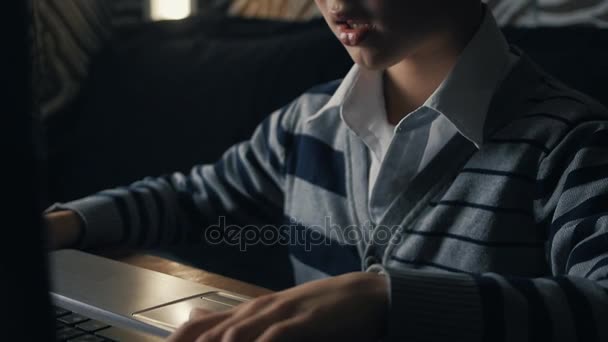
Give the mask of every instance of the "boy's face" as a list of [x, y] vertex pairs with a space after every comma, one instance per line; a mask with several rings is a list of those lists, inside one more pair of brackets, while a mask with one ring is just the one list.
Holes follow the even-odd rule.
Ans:
[[443, 21], [442, 17], [448, 9], [446, 4], [455, 0], [315, 0], [329, 26], [346, 48], [354, 62], [369, 69], [380, 70], [385, 69], [399, 62], [415, 52], [422, 42], [433, 32], [439, 30]]

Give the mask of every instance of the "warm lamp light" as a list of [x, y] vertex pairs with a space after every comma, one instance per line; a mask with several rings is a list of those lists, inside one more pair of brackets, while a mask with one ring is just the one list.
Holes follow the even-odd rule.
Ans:
[[191, 15], [196, 10], [195, 1], [191, 0], [149, 0], [148, 17], [152, 20], [156, 21], [163, 20], [176, 20], [183, 19]]

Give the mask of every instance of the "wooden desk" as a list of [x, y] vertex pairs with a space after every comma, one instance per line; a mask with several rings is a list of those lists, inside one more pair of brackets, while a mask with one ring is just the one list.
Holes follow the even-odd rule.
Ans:
[[204, 285], [215, 287], [247, 296], [252, 297], [257, 297], [273, 292], [267, 289], [209, 272], [188, 266], [183, 264], [159, 257], [140, 253], [127, 253], [129, 254], [111, 255], [105, 255], [113, 259], [143, 268], [174, 276]]

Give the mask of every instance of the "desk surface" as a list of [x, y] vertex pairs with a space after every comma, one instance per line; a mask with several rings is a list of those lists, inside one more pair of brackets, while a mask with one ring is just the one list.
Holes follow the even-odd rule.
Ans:
[[155, 256], [138, 253], [131, 253], [118, 256], [110, 256], [111, 258], [125, 263], [166, 274], [205, 285], [223, 289], [251, 297], [258, 297], [262, 295], [272, 293], [270, 290], [216, 274], [192, 267], [170, 260]]

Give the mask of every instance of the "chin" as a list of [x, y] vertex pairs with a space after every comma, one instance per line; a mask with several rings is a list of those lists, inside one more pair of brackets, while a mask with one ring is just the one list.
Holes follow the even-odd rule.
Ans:
[[386, 63], [386, 59], [379, 55], [361, 49], [357, 49], [357, 51], [348, 51], [351, 57], [356, 64], [366, 69], [373, 70], [377, 71], [386, 69], [389, 65]]
[[364, 68], [369, 70], [380, 71], [387, 69], [396, 63], [394, 59], [378, 51], [373, 50], [368, 48], [349, 48], [348, 51], [351, 57], [356, 64]]

